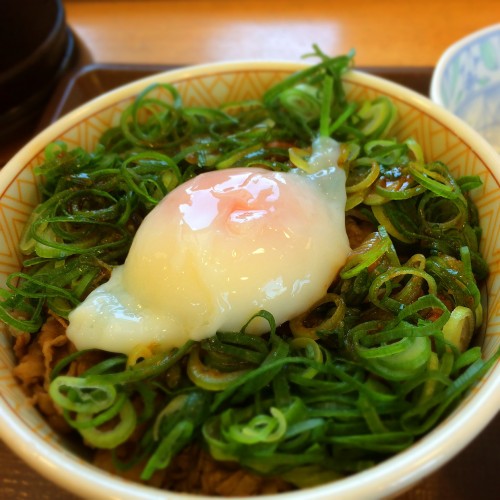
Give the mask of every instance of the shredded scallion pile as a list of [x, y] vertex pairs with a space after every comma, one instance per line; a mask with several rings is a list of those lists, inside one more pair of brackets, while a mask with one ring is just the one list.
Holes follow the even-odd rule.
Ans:
[[347, 174], [347, 214], [358, 226], [371, 227], [367, 238], [352, 253], [326, 296], [305, 314], [279, 326], [266, 310], [257, 314], [269, 323], [271, 334], [260, 337], [244, 334], [250, 318], [242, 318], [242, 331], [217, 333], [202, 342], [190, 341], [174, 352], [157, 352], [131, 359], [111, 354], [77, 378], [66, 374], [70, 363], [85, 352], [77, 352], [54, 367], [49, 393], [69, 423], [89, 446], [114, 450], [127, 442], [140, 425], [143, 430], [128, 461], [114, 460], [121, 470], [143, 463], [142, 479], [147, 481], [191, 442], [206, 447], [215, 460], [234, 461], [260, 474], [278, 476], [298, 487], [311, 486], [360, 471], [406, 448], [439, 423], [453, 409], [464, 393], [490, 369], [500, 354], [484, 362], [479, 347], [470, 347], [471, 339], [482, 323], [483, 312], [479, 285], [489, 270], [478, 249], [481, 233], [476, 209], [468, 192], [482, 184], [476, 175], [455, 179], [443, 163], [425, 159], [420, 145], [410, 138], [402, 141], [391, 136], [391, 127], [397, 119], [395, 106], [386, 96], [364, 102], [349, 102], [341, 78], [352, 64], [353, 54], [332, 58], [313, 48], [320, 62], [290, 76], [268, 90], [261, 99], [226, 104], [217, 109], [186, 107], [174, 85], [160, 84], [145, 89], [124, 112], [119, 125], [105, 132], [94, 152], [55, 143], [47, 146], [44, 163], [37, 167], [44, 201], [34, 210], [19, 245], [26, 258], [23, 270], [10, 276], [7, 291], [1, 291], [0, 319], [15, 329], [36, 334], [50, 312], [64, 318], [125, 259], [134, 234], [147, 213], [176, 186], [202, 172], [218, 169], [258, 166], [280, 171], [304, 167], [311, 152], [311, 142], [319, 136], [332, 137], [341, 144], [340, 164]]

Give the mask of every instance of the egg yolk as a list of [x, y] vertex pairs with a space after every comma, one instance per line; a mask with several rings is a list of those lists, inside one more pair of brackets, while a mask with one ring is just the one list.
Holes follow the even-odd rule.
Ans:
[[[189, 339], [199, 340], [212, 336], [218, 331], [237, 331], [260, 309], [272, 312], [278, 325], [303, 312], [324, 295], [343, 264], [350, 250], [345, 230], [345, 174], [341, 169], [333, 167], [314, 176], [275, 172], [257, 168], [237, 168], [201, 174], [170, 192], [145, 219], [137, 232], [124, 265], [115, 268], [109, 281], [95, 290], [69, 316], [68, 336], [78, 349], [95, 348], [128, 354], [141, 347], [169, 349], [180, 346]], [[250, 335], [268, 332], [268, 323], [257, 317], [246, 330]]]

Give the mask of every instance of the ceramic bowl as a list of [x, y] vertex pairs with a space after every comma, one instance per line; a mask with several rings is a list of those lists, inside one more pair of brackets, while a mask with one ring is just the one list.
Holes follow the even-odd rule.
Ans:
[[482, 135], [500, 152], [500, 23], [474, 33], [458, 41], [447, 49], [437, 63], [431, 83], [431, 99], [446, 108], [467, 122]]
[[[145, 86], [154, 82], [171, 82], [177, 87], [186, 104], [209, 106], [224, 102], [260, 96], [269, 87], [291, 72], [304, 67], [302, 63], [276, 62], [243, 62], [204, 65], [158, 74], [125, 86], [101, 96], [70, 113], [41, 133], [25, 146], [0, 172], [0, 278], [3, 284], [8, 274], [19, 269], [21, 260], [17, 248], [21, 230], [29, 214], [39, 199], [33, 169], [41, 161], [45, 145], [57, 139], [65, 140], [71, 146], [94, 147], [102, 131], [116, 123], [121, 112]], [[485, 358], [491, 357], [500, 343], [500, 157], [487, 142], [462, 121], [436, 104], [414, 92], [382, 79], [357, 72], [349, 72], [344, 79], [349, 98], [357, 100], [372, 99], [380, 95], [388, 95], [398, 107], [400, 117], [394, 132], [402, 139], [412, 135], [422, 146], [428, 159], [439, 159], [447, 163], [454, 175], [475, 174], [480, 176], [485, 184], [474, 193], [484, 232], [482, 250], [491, 267], [491, 274], [486, 285], [488, 304], [483, 346]], [[207, 497], [175, 494], [128, 482], [97, 469], [72, 452], [60, 437], [51, 430], [20, 390], [11, 373], [14, 361], [9, 338], [0, 334], [0, 435], [9, 446], [36, 470], [61, 486], [85, 498], [200, 500]], [[474, 438], [494, 416], [500, 405], [500, 364], [497, 364], [469, 393], [457, 409], [441, 424], [412, 447], [377, 466], [348, 478], [306, 490], [278, 495], [280, 500], [308, 500], [380, 498], [396, 494], [409, 487], [454, 456]]]

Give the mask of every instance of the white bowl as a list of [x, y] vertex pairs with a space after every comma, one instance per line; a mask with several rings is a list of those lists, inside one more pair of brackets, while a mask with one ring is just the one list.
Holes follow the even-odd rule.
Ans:
[[446, 108], [464, 120], [480, 133], [500, 152], [500, 23], [476, 32], [456, 42], [445, 51], [437, 63], [432, 79], [430, 94], [432, 100]]
[[[214, 105], [218, 103], [259, 96], [267, 88], [291, 72], [305, 67], [302, 63], [274, 62], [244, 62], [203, 65], [159, 74], [133, 83], [106, 94], [75, 110], [45, 130], [24, 147], [0, 172], [0, 249], [1, 259], [0, 278], [3, 284], [9, 273], [18, 270], [21, 262], [17, 247], [21, 228], [38, 200], [33, 167], [41, 161], [44, 147], [58, 138], [71, 144], [93, 149], [101, 132], [116, 122], [121, 111], [146, 85], [155, 82], [170, 82], [176, 85], [186, 104]], [[345, 77], [346, 88], [350, 99], [371, 99], [381, 94], [389, 96], [398, 107], [400, 118], [395, 128], [396, 135], [401, 138], [412, 136], [421, 144], [428, 159], [439, 159], [447, 163], [454, 175], [479, 174], [485, 184], [473, 194], [479, 209], [484, 235], [481, 251], [492, 268], [487, 284], [488, 308], [483, 349], [485, 358], [492, 356], [500, 344], [500, 214], [500, 158], [487, 142], [463, 122], [419, 94], [379, 78], [351, 71]], [[77, 456], [65, 446], [64, 441], [49, 428], [41, 416], [32, 408], [11, 374], [14, 361], [8, 336], [0, 334], [0, 434], [3, 440], [31, 466], [56, 483], [80, 496], [91, 498], [198, 500], [206, 497], [169, 493], [126, 481], [99, 470]], [[457, 409], [444, 422], [409, 449], [368, 470], [348, 478], [306, 490], [281, 494], [279, 498], [285, 500], [302, 500], [379, 498], [396, 494], [409, 487], [450, 459], [469, 443], [492, 419], [500, 406], [500, 364], [497, 364], [469, 393]]]

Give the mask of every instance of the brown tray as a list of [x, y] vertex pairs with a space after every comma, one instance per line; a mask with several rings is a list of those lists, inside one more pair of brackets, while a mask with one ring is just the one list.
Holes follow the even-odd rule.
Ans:
[[[498, 444], [500, 443], [500, 414], [489, 425], [470, 445], [451, 461], [407, 492], [397, 497], [397, 500], [492, 500], [498, 498], [500, 489]], [[37, 129], [41, 129], [84, 102], [105, 92], [136, 79], [173, 68], [165, 65], [141, 65], [91, 64], [78, 69], [63, 80], [56, 89], [43, 114]], [[75, 497], [43, 478], [17, 457], [0, 440], [0, 499], [11, 500], [22, 498], [44, 500], [74, 499]], [[427, 95], [433, 68], [426, 67], [410, 68], [412, 67], [382, 68], [366, 67], [360, 69], [389, 79]], [[5, 150], [0, 149], [0, 160], [5, 157]]]

